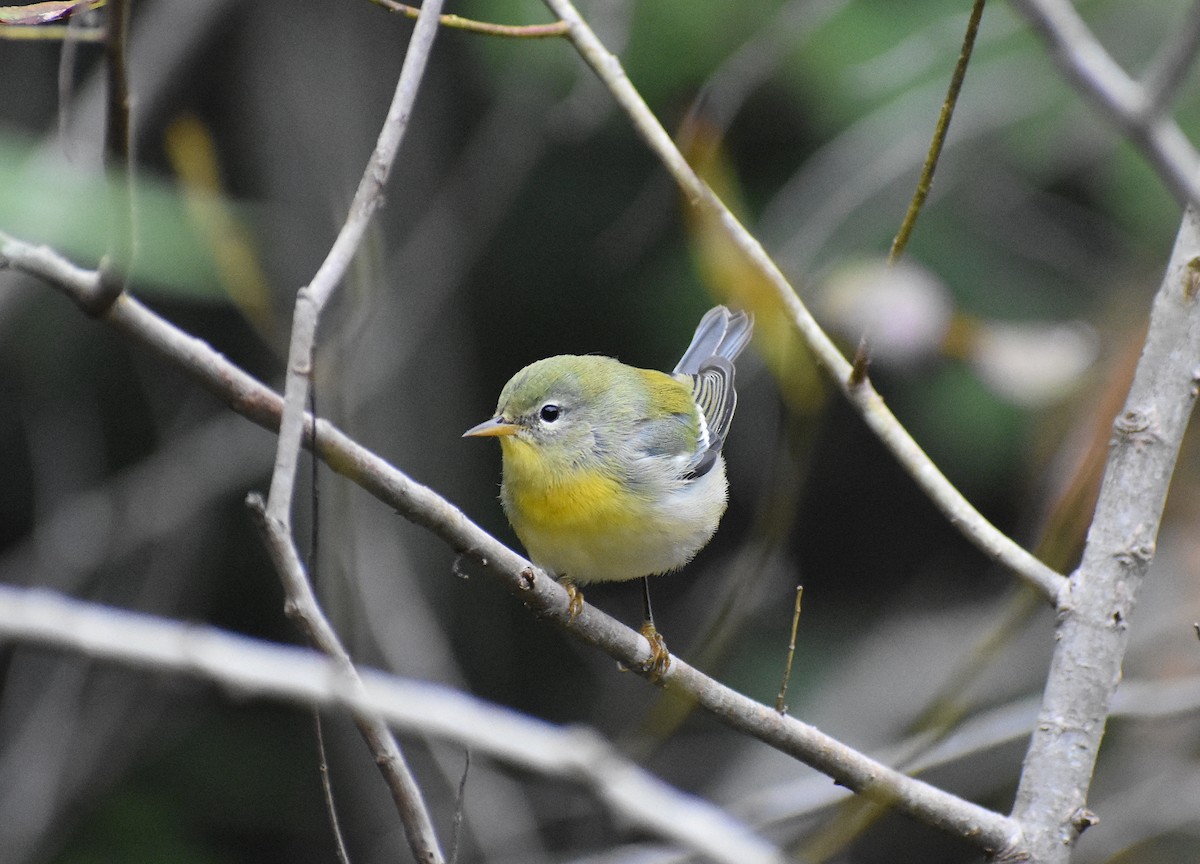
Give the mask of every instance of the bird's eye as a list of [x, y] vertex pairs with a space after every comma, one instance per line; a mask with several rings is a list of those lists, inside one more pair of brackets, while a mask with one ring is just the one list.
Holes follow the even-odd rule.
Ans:
[[540, 419], [546, 423], [553, 423], [561, 416], [561, 407], [553, 403], [547, 403], [540, 408], [539, 415]]

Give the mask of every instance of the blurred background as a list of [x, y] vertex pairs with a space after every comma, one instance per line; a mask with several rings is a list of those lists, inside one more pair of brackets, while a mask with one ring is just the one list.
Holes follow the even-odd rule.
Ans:
[[[566, 41], [500, 39], [443, 29], [382, 211], [320, 333], [316, 398], [322, 415], [514, 545], [498, 502], [499, 448], [459, 435], [490, 415], [503, 382], [527, 362], [556, 353], [604, 353], [643, 367], [671, 369], [704, 311], [716, 301], [756, 311], [757, 340], [739, 364], [740, 408], [727, 446], [732, 504], [714, 541], [685, 572], [654, 581], [657, 619], [674, 653], [768, 704], [780, 689], [797, 585], [805, 587], [789, 711], [844, 741], [1007, 813], [1052, 644], [1052, 616], [943, 520], [790, 339], [760, 284], [694, 214]], [[1114, 413], [1121, 402], [1182, 211], [1145, 164], [1063, 84], [1024, 24], [1005, 3], [989, 4], [935, 187], [901, 266], [882, 266], [911, 195], [963, 36], [969, 4], [962, 1], [772, 0], [601, 3], [581, 9], [702, 174], [743, 217], [847, 353], [868, 334], [875, 385], [932, 458], [987, 517], [1064, 573], [1075, 566]], [[384, 116], [412, 24], [363, 0], [144, 0], [133, 5], [130, 75], [139, 172], [136, 295], [270, 385], [280, 387], [292, 301], [328, 251]], [[0, 579], [272, 639], [299, 641], [242, 500], [268, 483], [274, 440], [158, 359], [95, 322], [43, 283], [0, 272]], [[453, 686], [547, 720], [593, 726], [664, 780], [725, 806], [807, 862], [981, 861], [972, 847], [902, 817], [855, 805], [824, 776], [722, 727], [534, 619], [516, 600], [347, 480], [320, 472], [316, 577], [328, 610], [359, 661]], [[10, 862], [321, 862], [333, 860], [309, 713], [28, 647], [5, 647], [0, 666], [0, 844]], [[1200, 671], [1196, 452], [1185, 445], [1151, 577], [1132, 624], [1133, 644], [1090, 801], [1102, 822], [1080, 840], [1078, 862], [1195, 862], [1200, 832], [1196, 676]], [[0, 230], [54, 247], [92, 268], [108, 244], [99, 162], [103, 105], [98, 44], [0, 40]], [[614, 820], [587, 791], [477, 759], [471, 761], [460, 862], [671, 861], [671, 853]], [[344, 717], [326, 724], [332, 778], [354, 862], [409, 860], [402, 830], [369, 756]], [[1187, 0], [1088, 1], [1079, 9], [1131, 74], [1144, 73], [1193, 12]], [[411, 735], [403, 740], [447, 839], [465, 754]], [[505, 24], [551, 21], [540, 3], [469, 0], [446, 11]], [[641, 620], [638, 587], [593, 586], [587, 600], [633, 626]], [[1200, 93], [1189, 80], [1175, 104], [1185, 132], [1200, 131]], [[314, 511], [306, 492], [299, 520], [307, 535]]]

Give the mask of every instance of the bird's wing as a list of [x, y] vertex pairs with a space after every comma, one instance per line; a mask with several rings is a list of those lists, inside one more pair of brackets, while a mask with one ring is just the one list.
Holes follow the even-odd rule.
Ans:
[[699, 410], [706, 431], [707, 445], [698, 453], [688, 472], [691, 477], [699, 477], [708, 472], [716, 462], [730, 427], [737, 403], [737, 398], [734, 382], [735, 376], [733, 363], [722, 356], [715, 355], [709, 357], [696, 374], [691, 376], [693, 398]]
[[734, 366], [729, 360], [719, 356], [709, 358], [696, 375], [692, 376], [693, 397], [707, 425], [711, 446], [720, 447], [728, 433], [737, 403]]

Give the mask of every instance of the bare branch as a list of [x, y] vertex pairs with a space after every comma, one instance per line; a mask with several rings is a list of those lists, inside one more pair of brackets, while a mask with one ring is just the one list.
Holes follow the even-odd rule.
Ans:
[[[907, 765], [907, 771], [918, 776], [940, 767], [957, 764], [992, 750], [1027, 738], [1036, 724], [1040, 700], [1032, 697], [1016, 700], [965, 719], [951, 733]], [[743, 814], [760, 830], [776, 830], [812, 817], [846, 800], [847, 791], [833, 788], [820, 777], [799, 779], [762, 789], [738, 802], [733, 812]], [[1158, 680], [1125, 680], [1114, 697], [1110, 718], [1132, 723], [1186, 716], [1200, 710], [1200, 675], [1186, 678]], [[929, 746], [929, 735], [921, 733], [871, 755], [892, 764], [904, 754]]]
[[88, 302], [93, 302], [100, 291], [99, 274], [96, 270], [89, 270], [79, 267], [47, 246], [26, 243], [0, 231], [0, 267], [10, 268], [43, 278], [70, 297], [86, 312]]
[[[784, 716], [712, 679], [675, 657], [661, 684], [686, 694], [730, 729], [752, 736], [822, 771], [846, 787], [966, 839], [983, 849], [1002, 851], [1019, 848], [1019, 830], [1012, 820], [907, 776], [865, 756], [793, 717]], [[414, 481], [322, 419], [318, 423], [319, 455], [327, 464], [414, 522], [430, 530], [457, 552], [476, 561], [543, 620], [606, 652], [630, 669], [641, 669], [651, 654], [645, 638], [590, 605], [575, 619], [570, 618], [567, 590], [489, 535], [434, 491]], [[100, 319], [134, 341], [147, 346], [186, 372], [240, 413], [270, 430], [278, 429], [282, 399], [202, 341], [185, 334], [126, 294]], [[54, 284], [73, 298], [97, 289], [97, 278], [57, 260], [53, 253], [0, 235], [0, 262], [46, 278], [61, 272], [73, 277], [71, 282]]]
[[672, 842], [726, 864], [784, 864], [785, 856], [714, 805], [682, 793], [638, 767], [592, 731], [576, 728], [561, 728], [435, 684], [407, 680], [372, 670], [362, 670], [361, 679], [351, 682], [340, 663], [309, 650], [253, 639], [205, 626], [197, 626], [75, 600], [44, 590], [0, 586], [0, 637], [48, 645], [139, 668], [189, 675], [213, 682], [241, 696], [253, 695], [312, 705], [344, 707], [355, 715], [380, 716], [399, 728], [444, 739], [541, 774], [565, 778], [587, 785], [617, 816]]
[[1095, 103], [1108, 118], [1142, 153], [1173, 193], [1184, 203], [1200, 204], [1200, 158], [1176, 123], [1162, 116], [1160, 110], [1143, 89], [1110, 57], [1068, 0], [1011, 0], [1040, 34], [1062, 74], [1086, 97]]
[[[269, 496], [265, 504], [255, 495], [250, 503], [285, 589], [289, 611], [301, 624], [311, 642], [337, 661], [351, 686], [360, 687], [351, 659], [320, 607], [292, 536], [291, 516], [296, 473], [305, 430], [316, 333], [321, 312], [342, 281], [376, 210], [381, 206], [385, 186], [409, 120], [437, 30], [442, 0], [426, 0], [417, 19], [389, 109], [342, 228], [310, 284], [298, 292], [293, 320], [280, 428]], [[381, 719], [358, 711], [354, 718], [391, 792], [415, 858], [423, 864], [442, 864], [445, 859], [420, 789], [398, 745]]]
[[1049, 864], [1067, 861], [1076, 838], [1090, 823], [1085, 809], [1092, 773], [1127, 646], [1129, 617], [1154, 552], [1164, 503], [1183, 436], [1200, 386], [1200, 303], [1192, 286], [1192, 272], [1200, 252], [1200, 221], [1190, 206], [1186, 211], [1167, 270], [1153, 306], [1149, 330], [1124, 409], [1114, 421], [1110, 455], [1081, 563], [1059, 608], [1055, 648], [1037, 724], [1028, 751], [1013, 814], [1023, 826], [1035, 860]]
[[852, 367], [810, 313], [778, 267], [752, 235], [692, 169], [626, 75], [618, 59], [606, 49], [569, 0], [546, 0], [548, 6], [568, 25], [571, 42], [629, 116], [635, 128], [666, 167], [692, 205], [710, 211], [742, 254], [766, 279], [795, 328], [847, 398], [862, 414], [866, 422], [949, 521], [983, 552], [1020, 576], [1053, 601], [1067, 581], [996, 528], [965, 499], [904, 429], [869, 382], [851, 386]]
[[1174, 96], [1193, 67], [1200, 47], [1200, 2], [1195, 2], [1181, 25], [1169, 35], [1169, 39], [1156, 56], [1143, 78], [1143, 86], [1146, 92], [1147, 110], [1149, 116], [1160, 116], [1168, 111]]
[[350, 206], [347, 219], [309, 286], [301, 289], [296, 301], [285, 388], [285, 408], [279, 439], [279, 448], [267, 503], [269, 516], [290, 530], [292, 495], [311, 368], [316, 329], [321, 312], [339, 285], [357, 250], [375, 212], [382, 203], [384, 188], [405, 132], [437, 30], [437, 20], [443, 0], [426, 0], [417, 21], [387, 116]]
[[[282, 525], [272, 523], [260, 496], [250, 495], [249, 505], [284, 586], [290, 616], [299, 621], [310, 643], [333, 660], [343, 680], [339, 688], [361, 697], [364, 686], [349, 656], [319, 605], [290, 536]], [[421, 791], [394, 738], [380, 716], [364, 710], [354, 710], [353, 714], [356, 725], [371, 751], [391, 793], [407, 835], [410, 846], [418, 862], [441, 862], [445, 860]]]

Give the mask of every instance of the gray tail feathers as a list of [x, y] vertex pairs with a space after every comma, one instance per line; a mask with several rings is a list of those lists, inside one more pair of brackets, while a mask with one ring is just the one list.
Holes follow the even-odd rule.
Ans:
[[745, 312], [732, 312], [724, 306], [716, 306], [704, 315], [697, 327], [691, 343], [675, 367], [674, 372], [695, 375], [710, 357], [724, 357], [731, 362], [739, 355], [749, 341], [753, 330], [753, 318]]

